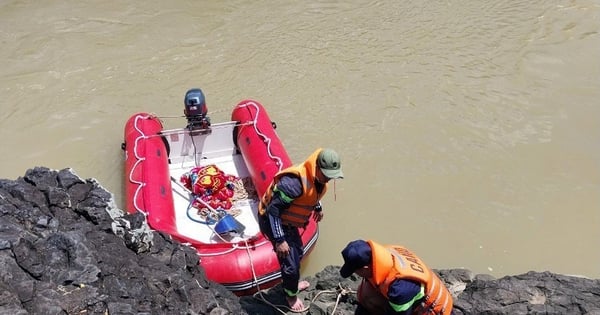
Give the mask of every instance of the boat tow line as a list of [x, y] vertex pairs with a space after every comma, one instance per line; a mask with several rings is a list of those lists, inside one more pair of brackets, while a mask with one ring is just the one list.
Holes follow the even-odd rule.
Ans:
[[[337, 294], [336, 302], [332, 311], [330, 315], [334, 315], [342, 296], [346, 296], [350, 294], [356, 293], [356, 291], [342, 286], [341, 283], [338, 283], [338, 288], [335, 290], [322, 290], [316, 293], [314, 297], [310, 301], [311, 304], [315, 302], [318, 297], [323, 294]], [[308, 306], [301, 310], [295, 311], [286, 305], [277, 305], [270, 302], [263, 296], [263, 292], [259, 287], [259, 291], [253, 295], [254, 298], [272, 307], [282, 314], [287, 314], [286, 310], [295, 313], [302, 313], [307, 311], [311, 308]]]

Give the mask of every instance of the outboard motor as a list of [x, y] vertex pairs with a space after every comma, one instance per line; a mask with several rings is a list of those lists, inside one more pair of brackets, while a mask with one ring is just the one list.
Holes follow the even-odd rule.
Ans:
[[192, 131], [203, 129], [208, 129], [210, 126], [210, 119], [207, 115], [207, 108], [204, 95], [201, 89], [194, 88], [187, 91], [185, 95], [184, 102], [185, 107], [184, 111], [188, 124], [186, 128]]

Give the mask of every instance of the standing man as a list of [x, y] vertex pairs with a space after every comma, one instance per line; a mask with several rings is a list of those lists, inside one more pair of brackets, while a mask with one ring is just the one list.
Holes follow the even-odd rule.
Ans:
[[300, 264], [303, 254], [303, 246], [301, 237], [298, 229], [303, 228], [307, 225], [311, 216], [316, 222], [320, 222], [323, 217], [320, 201], [327, 191], [327, 185], [330, 180], [343, 178], [341, 167], [341, 161], [337, 153], [331, 149], [317, 149], [301, 164], [289, 167], [277, 173], [261, 200], [259, 207], [259, 223], [261, 231], [271, 242], [277, 255], [280, 266], [284, 290], [288, 304], [293, 311], [302, 311], [304, 307], [303, 303], [297, 296], [300, 291], [309, 287], [308, 281], [300, 281]]
[[384, 246], [373, 241], [356, 240], [349, 243], [342, 251], [344, 263], [340, 270], [340, 275], [345, 278], [354, 273], [364, 278], [357, 292], [359, 305], [355, 313], [357, 315], [378, 314], [401, 314], [405, 315], [420, 314], [451, 315], [453, 308], [453, 300], [451, 294], [439, 277], [423, 263], [421, 259], [404, 247], [395, 245]]

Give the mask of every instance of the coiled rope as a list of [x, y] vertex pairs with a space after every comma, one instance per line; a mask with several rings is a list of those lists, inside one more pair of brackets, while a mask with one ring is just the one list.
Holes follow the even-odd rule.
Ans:
[[[322, 290], [317, 293], [310, 301], [311, 304], [315, 302], [320, 295], [325, 294], [337, 294], [336, 301], [333, 309], [330, 315], [334, 315], [336, 311], [342, 296], [345, 296], [352, 293], [355, 293], [355, 291], [348, 288], [344, 288], [338, 282], [338, 288], [335, 290]], [[306, 307], [300, 310], [292, 310], [289, 306], [285, 305], [280, 305], [274, 304], [268, 301], [263, 295], [263, 291], [260, 290], [254, 294], [252, 297], [272, 307], [280, 313], [285, 315], [287, 312], [302, 313], [308, 311], [311, 307]]]

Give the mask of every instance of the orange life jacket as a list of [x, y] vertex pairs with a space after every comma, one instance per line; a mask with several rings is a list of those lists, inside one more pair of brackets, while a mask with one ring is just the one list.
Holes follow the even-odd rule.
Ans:
[[372, 248], [373, 266], [372, 277], [368, 280], [381, 292], [383, 296], [387, 297], [389, 287], [394, 280], [401, 279], [413, 280], [424, 284], [425, 288], [425, 297], [420, 305], [415, 308], [414, 314], [425, 314], [450, 315], [453, 308], [453, 301], [452, 296], [439, 277], [422, 262], [423, 261], [407, 249], [401, 246], [384, 246], [373, 241], [367, 241]]
[[297, 227], [304, 227], [308, 221], [313, 210], [327, 190], [327, 185], [324, 185], [323, 189], [319, 195], [314, 184], [315, 180], [315, 174], [317, 165], [316, 161], [318, 155], [322, 149], [318, 149], [310, 155], [308, 159], [301, 164], [289, 167], [277, 173], [263, 196], [259, 205], [259, 214], [263, 216], [266, 212], [266, 208], [272, 198], [274, 190], [278, 181], [283, 175], [290, 174], [294, 174], [300, 178], [302, 185], [303, 192], [299, 197], [293, 200], [288, 209], [280, 214], [283, 225], [291, 225]]

